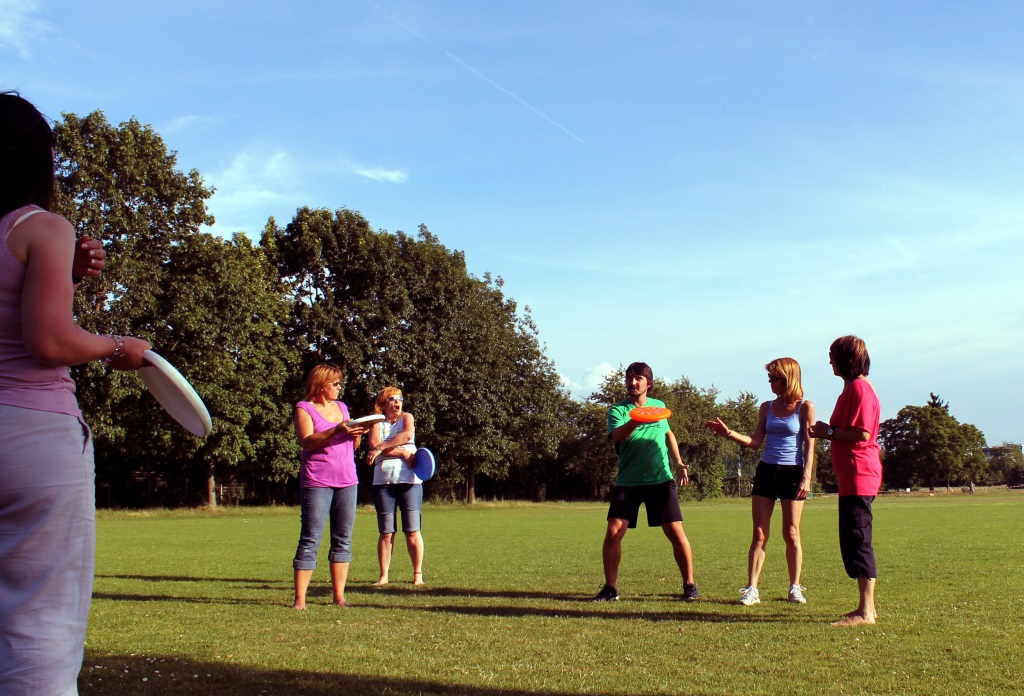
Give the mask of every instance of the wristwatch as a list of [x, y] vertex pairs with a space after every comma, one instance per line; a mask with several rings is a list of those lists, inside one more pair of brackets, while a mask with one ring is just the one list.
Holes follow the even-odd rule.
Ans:
[[829, 427], [827, 431], [827, 437], [828, 439], [832, 439], [834, 435], [835, 429], [834, 427]]

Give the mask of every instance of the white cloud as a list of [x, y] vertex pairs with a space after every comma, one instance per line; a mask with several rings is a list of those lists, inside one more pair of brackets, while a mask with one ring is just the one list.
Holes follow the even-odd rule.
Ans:
[[50, 29], [48, 25], [35, 16], [39, 4], [34, 0], [0, 0], [0, 49], [11, 51], [26, 59], [30, 57], [29, 48], [36, 38]]
[[175, 118], [167, 124], [159, 128], [158, 131], [165, 136], [170, 133], [174, 133], [217, 124], [216, 120], [210, 117], [193, 115], [186, 115]]
[[382, 168], [369, 168], [356, 165], [350, 165], [352, 172], [358, 175], [374, 181], [394, 183], [405, 183], [408, 179], [408, 173], [402, 170], [390, 170]]
[[572, 396], [582, 399], [588, 397], [602, 385], [609, 374], [613, 373], [617, 369], [607, 362], [602, 362], [584, 371], [578, 382], [565, 375], [559, 374], [562, 386], [568, 390]]

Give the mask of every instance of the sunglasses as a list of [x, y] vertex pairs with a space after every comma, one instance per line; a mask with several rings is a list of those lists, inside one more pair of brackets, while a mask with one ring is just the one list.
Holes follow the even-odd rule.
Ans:
[[784, 382], [786, 378], [779, 376], [769, 375], [768, 378], [769, 382], [773, 382], [772, 383], [781, 381]]
[[403, 403], [404, 399], [400, 396], [390, 396], [385, 400], [388, 402], [392, 402]]

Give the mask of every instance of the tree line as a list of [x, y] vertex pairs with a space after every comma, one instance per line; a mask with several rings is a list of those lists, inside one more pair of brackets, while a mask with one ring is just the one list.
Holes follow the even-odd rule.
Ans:
[[[66, 113], [56, 127], [57, 199], [55, 209], [85, 234], [103, 241], [109, 257], [103, 277], [85, 281], [74, 298], [77, 320], [87, 330], [141, 336], [182, 371], [203, 397], [214, 421], [214, 432], [200, 440], [174, 424], [147, 393], [136, 373], [110, 372], [101, 362], [74, 367], [79, 401], [96, 439], [98, 504], [116, 506], [216, 504], [219, 496], [241, 503], [295, 502], [299, 452], [291, 427], [291, 406], [302, 397], [302, 378], [314, 364], [332, 360], [345, 372], [342, 398], [356, 416], [371, 412], [373, 397], [385, 385], [399, 386], [417, 420], [417, 442], [434, 450], [440, 465], [426, 492], [434, 498], [473, 502], [475, 498], [602, 499], [614, 480], [615, 455], [605, 436], [605, 410], [625, 395], [621, 368], [584, 402], [570, 398], [546, 354], [529, 310], [503, 294], [501, 277], [471, 275], [461, 252], [450, 250], [422, 224], [415, 235], [376, 229], [357, 211], [300, 208], [286, 225], [270, 218], [256, 243], [241, 231], [228, 240], [199, 230], [213, 222], [205, 204], [213, 193], [196, 170], [182, 172], [158, 132], [134, 119], [113, 127], [99, 110], [84, 117]], [[753, 393], [722, 400], [716, 390], [699, 388], [682, 377], [658, 383], [658, 395], [677, 415], [671, 420], [693, 480], [684, 495], [701, 499], [745, 490], [758, 454], [712, 436], [703, 422], [720, 415], [736, 430], [753, 431], [758, 405]], [[887, 457], [900, 481], [927, 482], [942, 474], [955, 483], [967, 473], [984, 483], [977, 428], [944, 440], [946, 449], [930, 457], [910, 456], [928, 444], [896, 426], [884, 430]], [[819, 489], [834, 490], [835, 480], [827, 461], [827, 443], [818, 443]], [[371, 471], [358, 453], [360, 478], [369, 482]], [[946, 404], [925, 406], [949, 416]]]

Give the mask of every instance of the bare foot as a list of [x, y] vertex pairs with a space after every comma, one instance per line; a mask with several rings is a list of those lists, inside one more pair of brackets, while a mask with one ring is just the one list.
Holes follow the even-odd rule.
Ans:
[[350, 606], [344, 598], [339, 599], [335, 598], [332, 603], [335, 607], [336, 606], [343, 608], [347, 608]]
[[422, 571], [414, 572], [414, 579], [412, 583], [414, 585], [422, 585], [424, 584]]
[[840, 627], [866, 625], [872, 625], [876, 623], [874, 613], [867, 616], [865, 616], [859, 613], [854, 612], [846, 615], [844, 619], [830, 624], [835, 627]]
[[386, 576], [382, 576], [379, 580], [372, 584], [375, 586], [383, 586], [388, 584], [390, 579]]
[[306, 610], [306, 605], [304, 600], [296, 599], [293, 604], [291, 608], [295, 610], [299, 610], [303, 611]]
[[[842, 615], [845, 617], [849, 617], [862, 616], [860, 610], [854, 610]], [[879, 616], [877, 610], [873, 610], [872, 613], [875, 620], [877, 620]]]

